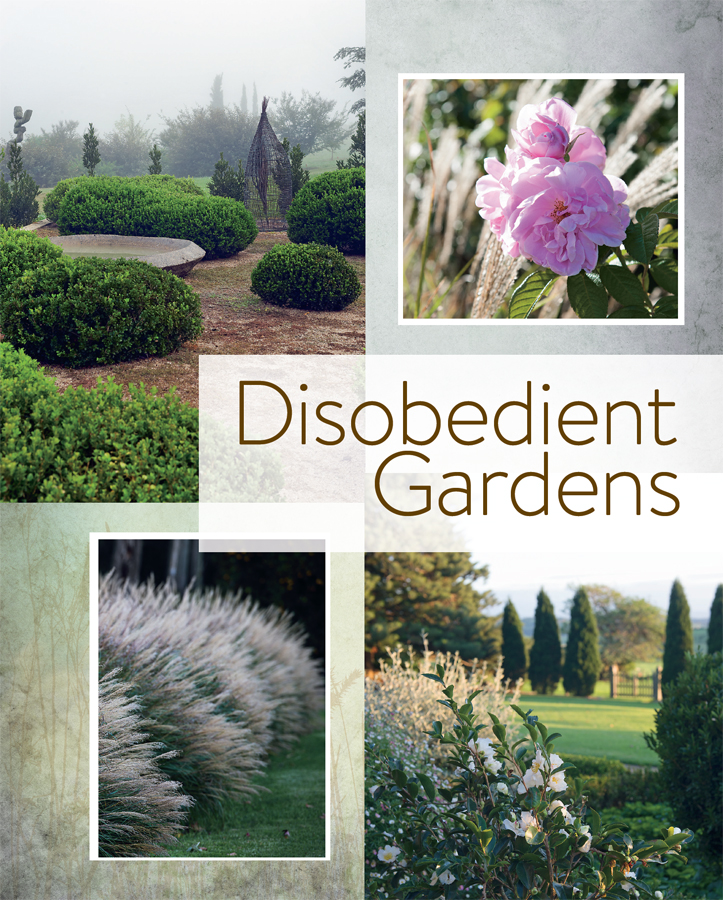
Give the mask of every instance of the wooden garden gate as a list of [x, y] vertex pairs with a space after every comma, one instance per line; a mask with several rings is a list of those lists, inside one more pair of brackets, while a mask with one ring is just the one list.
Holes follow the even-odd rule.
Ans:
[[650, 676], [630, 676], [619, 672], [619, 667], [614, 663], [610, 668], [610, 698], [632, 698], [653, 699], [659, 702], [662, 701], [662, 669], [659, 665]]

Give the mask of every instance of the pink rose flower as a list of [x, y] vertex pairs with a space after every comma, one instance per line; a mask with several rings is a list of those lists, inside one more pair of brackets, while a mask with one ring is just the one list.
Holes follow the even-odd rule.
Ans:
[[608, 178], [594, 165], [588, 162], [564, 164], [556, 160], [534, 160], [518, 171], [513, 188], [517, 208], [514, 215], [508, 218], [508, 242], [516, 242], [522, 255], [560, 275], [576, 275], [582, 270], [591, 271], [597, 266], [598, 245], [618, 246], [623, 241], [630, 218], [628, 207], [623, 203], [627, 196], [627, 188], [619, 178]]
[[[517, 122], [519, 131], [511, 130], [518, 145], [518, 151], [506, 151], [511, 162], [517, 153], [528, 158], [548, 157], [563, 160], [567, 144], [574, 142], [569, 154], [570, 162], [590, 162], [603, 171], [606, 160], [606, 152], [603, 143], [591, 129], [575, 126], [577, 114], [571, 106], [561, 99], [552, 98], [538, 106], [526, 105], [520, 111]], [[562, 143], [566, 134], [568, 139]]]

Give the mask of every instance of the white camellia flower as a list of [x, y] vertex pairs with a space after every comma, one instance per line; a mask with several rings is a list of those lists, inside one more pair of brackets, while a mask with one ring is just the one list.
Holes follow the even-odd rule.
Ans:
[[378, 850], [377, 855], [380, 861], [385, 862], [394, 862], [401, 852], [399, 848], [387, 845], [385, 847]]
[[654, 897], [658, 900], [663, 900], [663, 893], [660, 891], [655, 891], [654, 893]]
[[535, 770], [534, 766], [535, 762], [534, 760], [532, 766], [528, 768], [517, 788], [517, 792], [521, 794], [526, 792], [532, 787], [542, 787], [544, 782], [539, 766]]
[[548, 806], [548, 814], [551, 815], [558, 809], [562, 809], [563, 820], [568, 824], [572, 824], [574, 820], [572, 816], [569, 812], [565, 804], [561, 800], [557, 799]]
[[519, 823], [514, 817], [512, 820], [506, 819], [503, 820], [503, 827], [514, 832], [517, 836], [524, 836], [525, 832], [530, 825], [536, 824], [534, 814], [528, 810], [521, 813], [521, 814]]
[[452, 884], [455, 880], [455, 876], [448, 870], [439, 875], [439, 882], [443, 884]]
[[[626, 880], [626, 881], [621, 882], [620, 886], [625, 890], [630, 892], [631, 891], [636, 894], [638, 893], [633, 884]], [[637, 879], [637, 874], [631, 871], [626, 874], [626, 879]]]
[[568, 787], [564, 777], [564, 772], [560, 771], [551, 775], [548, 781], [548, 787], [554, 792], [560, 792], [565, 791]]
[[502, 767], [502, 763], [494, 758], [494, 751], [491, 740], [487, 738], [477, 738], [475, 742], [474, 738], [467, 743], [471, 750], [475, 750], [484, 760], [484, 768], [489, 772], [496, 775]]
[[498, 782], [495, 786], [498, 792], [503, 795], [508, 796], [509, 794], [509, 790], [507, 784], [503, 782]]

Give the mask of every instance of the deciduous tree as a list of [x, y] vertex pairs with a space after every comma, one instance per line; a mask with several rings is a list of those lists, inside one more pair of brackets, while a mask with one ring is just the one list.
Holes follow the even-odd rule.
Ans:
[[287, 92], [282, 92], [281, 97], [274, 100], [273, 110], [270, 116], [274, 130], [279, 136], [286, 137], [292, 146], [298, 144], [305, 155], [324, 149], [334, 150], [349, 136], [350, 130], [346, 124], [348, 116], [345, 111], [335, 112], [336, 101], [322, 98], [319, 93], [312, 94], [302, 89], [301, 97], [297, 99]]
[[584, 586], [594, 612], [598, 629], [600, 654], [603, 668], [616, 664], [623, 669], [628, 668], [635, 662], [652, 660], [660, 657], [665, 633], [665, 622], [662, 610], [641, 598], [627, 597], [615, 590], [604, 585], [595, 584]]
[[498, 645], [494, 632], [495, 619], [482, 615], [481, 610], [497, 602], [491, 592], [476, 590], [473, 583], [488, 576], [488, 568], [474, 564], [469, 553], [369, 553], [365, 559], [365, 647], [367, 666], [376, 665], [380, 656], [399, 643], [413, 645], [419, 652], [423, 647], [421, 631], [427, 633], [430, 650], [459, 652], [463, 659], [488, 658], [496, 653]]

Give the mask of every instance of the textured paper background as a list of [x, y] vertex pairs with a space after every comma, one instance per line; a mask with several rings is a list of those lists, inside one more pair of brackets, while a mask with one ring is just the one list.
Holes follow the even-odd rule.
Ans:
[[[511, 353], [720, 353], [723, 349], [721, 289], [723, 216], [720, 199], [723, 194], [723, 5], [722, 0], [627, 0], [518, 0], [367, 0], [368, 187], [367, 192], [367, 341], [368, 353]], [[533, 323], [504, 328], [438, 326], [423, 329], [397, 323], [397, 269], [398, 73], [484, 74], [489, 73], [638, 73], [681, 72], [685, 74], [685, 156], [686, 325], [654, 328], [632, 327], [537, 328]]]
[[130, 532], [197, 531], [198, 509], [193, 505], [18, 504], [2, 506], [2, 644], [2, 773], [1, 777], [3, 870], [0, 897], [22, 900], [137, 900], [235, 900], [297, 900], [361, 896], [363, 772], [362, 754], [363, 628], [362, 554], [333, 554], [331, 564], [331, 779], [332, 838], [330, 862], [178, 861], [88, 861], [88, 814], [89, 532]]

